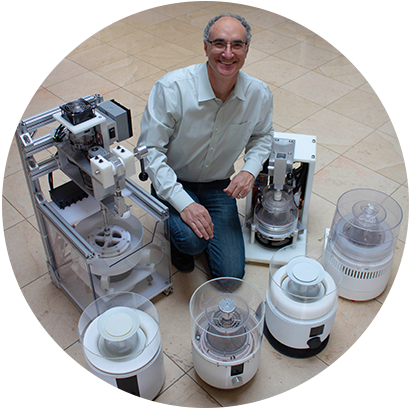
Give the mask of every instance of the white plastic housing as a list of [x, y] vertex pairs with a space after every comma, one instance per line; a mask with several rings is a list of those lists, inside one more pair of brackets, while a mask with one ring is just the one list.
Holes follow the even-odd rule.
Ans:
[[285, 266], [282, 262], [283, 258], [280, 253], [292, 248], [292, 244], [281, 249], [271, 258], [269, 277], [269, 288], [266, 295], [267, 306], [266, 311], [266, 324], [269, 331], [274, 338], [282, 344], [293, 349], [309, 349], [323, 342], [330, 334], [337, 308], [338, 293], [342, 275], [338, 272], [330, 273], [325, 270], [322, 263], [322, 249], [312, 245], [296, 245], [305, 249], [299, 249], [298, 253], [307, 256], [297, 256], [291, 259]]
[[115, 176], [115, 168], [113, 164], [108, 160], [101, 156], [97, 156], [90, 159], [91, 170], [93, 178], [97, 180], [102, 185], [104, 189], [108, 189], [115, 184], [114, 174]]
[[138, 294], [125, 292], [116, 294], [109, 294], [96, 300], [85, 309], [79, 320], [78, 329], [86, 361], [91, 372], [107, 382], [128, 392], [150, 400], [158, 394], [165, 380], [162, 349], [162, 344], [159, 326], [158, 314], [152, 302]]
[[119, 252], [113, 253], [102, 254], [107, 247], [107, 251], [111, 247], [102, 246], [100, 247], [96, 245], [95, 234], [104, 231], [104, 220], [101, 212], [98, 212], [80, 222], [76, 227], [77, 232], [93, 246], [96, 252], [100, 257], [95, 259], [90, 265], [91, 271], [94, 274], [107, 277], [119, 275], [133, 268], [139, 262], [142, 252], [134, 252], [140, 248], [143, 240], [143, 227], [140, 221], [135, 216], [131, 215], [126, 219], [112, 215], [108, 216], [108, 224], [113, 227], [120, 227], [130, 234], [130, 242], [127, 247], [122, 247]]
[[135, 161], [134, 154], [123, 146], [119, 145], [112, 150], [112, 154], [120, 158], [123, 162], [125, 170], [125, 177], [130, 177], [136, 173]]
[[375, 298], [383, 292], [387, 284], [391, 271], [396, 244], [403, 215], [400, 205], [391, 197], [381, 192], [370, 189], [354, 189], [345, 193], [339, 198], [331, 229], [326, 240], [326, 247], [327, 251], [324, 261], [327, 270], [333, 272], [340, 271], [343, 276], [340, 292], [340, 296], [354, 300], [369, 300]]
[[212, 386], [223, 389], [230, 389], [239, 387], [251, 380], [259, 367], [260, 351], [262, 339], [265, 308], [262, 296], [258, 290], [243, 280], [235, 278], [217, 278], [209, 281], [199, 287], [192, 296], [190, 302], [190, 310], [192, 326], [191, 338], [193, 359], [195, 370], [201, 379]]

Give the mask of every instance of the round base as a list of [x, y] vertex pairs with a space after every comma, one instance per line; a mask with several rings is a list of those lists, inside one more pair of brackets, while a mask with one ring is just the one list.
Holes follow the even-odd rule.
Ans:
[[328, 343], [330, 335], [316, 348], [299, 349], [290, 347], [281, 343], [275, 338], [271, 334], [265, 323], [264, 326], [264, 334], [267, 340], [274, 349], [280, 353], [289, 357], [296, 358], [309, 358], [314, 356], [320, 353], [325, 348]]
[[361, 302], [365, 301], [372, 300], [380, 296], [384, 291], [387, 285], [387, 283], [382, 289], [381, 287], [371, 292], [365, 292], [355, 291], [350, 289], [344, 288], [341, 287], [339, 296], [344, 299], [349, 300], [355, 302]]
[[281, 248], [288, 245], [292, 243], [293, 239], [293, 237], [286, 238], [282, 240], [277, 240], [277, 241], [269, 239], [265, 237], [258, 232], [256, 232], [255, 237], [256, 241], [262, 246], [268, 249], [276, 249]]

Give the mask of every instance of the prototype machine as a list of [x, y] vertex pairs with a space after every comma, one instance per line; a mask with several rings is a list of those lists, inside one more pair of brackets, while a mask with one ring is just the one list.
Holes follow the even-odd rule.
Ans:
[[138, 294], [127, 292], [106, 295], [90, 304], [81, 315], [78, 326], [79, 334], [88, 368], [96, 376], [119, 389], [139, 397], [150, 400], [154, 399], [160, 391], [165, 380], [165, 372], [163, 358], [161, 334], [159, 328], [159, 320], [157, 311], [152, 303], [144, 297]]
[[370, 300], [380, 295], [386, 288], [392, 268], [396, 245], [403, 216], [403, 212], [399, 204], [390, 196], [382, 192], [365, 188], [359, 188], [345, 192], [338, 200], [336, 209], [331, 228], [325, 232], [325, 268], [330, 272], [340, 272], [343, 278], [339, 294], [344, 298], [359, 301]]
[[314, 356], [326, 347], [334, 322], [338, 304], [338, 294], [342, 277], [340, 272], [326, 270], [323, 265], [322, 249], [313, 245], [297, 244], [296, 249], [301, 256], [293, 257], [284, 267], [282, 262], [284, 257], [282, 253], [295, 253], [291, 244], [281, 249], [271, 258], [269, 273], [269, 288], [266, 293], [266, 300], [265, 335], [272, 346], [280, 352], [292, 357], [303, 358]]
[[217, 278], [209, 281], [200, 286], [193, 294], [190, 301], [190, 310], [192, 326], [191, 340], [193, 361], [195, 370], [201, 379], [212, 386], [222, 389], [232, 389], [242, 386], [253, 378], [259, 367], [265, 310], [265, 306], [262, 296], [256, 288], [241, 279], [232, 278]]
[[[307, 221], [311, 195], [316, 158], [316, 138], [312, 136], [295, 134], [275, 133], [271, 154], [262, 171], [257, 178], [253, 190], [248, 195], [246, 200], [245, 219], [243, 230], [246, 260], [250, 262], [268, 264], [275, 252], [285, 246], [306, 243], [307, 235]], [[297, 256], [297, 252], [292, 255], [288, 252], [283, 255], [292, 257]], [[288, 258], [281, 263], [289, 262]]]
[[[168, 216], [168, 208], [144, 190], [132, 179], [136, 174], [135, 157], [141, 161], [147, 151], [145, 147], [136, 147], [133, 152], [126, 148], [124, 141], [132, 137], [131, 111], [114, 100], [104, 101], [100, 94], [87, 96], [26, 119], [19, 124], [15, 136], [35, 214], [45, 250], [50, 277], [82, 311], [93, 301], [109, 293], [132, 291], [150, 299], [162, 292], [169, 293], [172, 289]], [[142, 165], [141, 180], [147, 178]], [[46, 133], [36, 137], [39, 130]]]

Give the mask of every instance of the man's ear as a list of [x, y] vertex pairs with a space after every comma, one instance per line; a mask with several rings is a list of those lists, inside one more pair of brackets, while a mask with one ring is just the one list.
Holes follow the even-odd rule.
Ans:
[[208, 45], [206, 41], [204, 39], [204, 48], [205, 54], [208, 58]]

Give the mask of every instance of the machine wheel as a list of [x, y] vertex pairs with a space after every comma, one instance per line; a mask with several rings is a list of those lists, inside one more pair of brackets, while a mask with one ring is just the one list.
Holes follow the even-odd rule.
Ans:
[[168, 288], [162, 292], [165, 296], [169, 296], [173, 291], [173, 289], [174, 288], [170, 287]]

